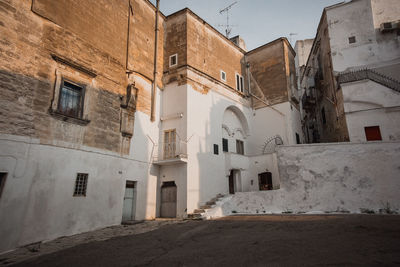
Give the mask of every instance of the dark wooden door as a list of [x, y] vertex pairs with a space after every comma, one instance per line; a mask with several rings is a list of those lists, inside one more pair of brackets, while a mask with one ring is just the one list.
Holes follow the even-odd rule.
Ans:
[[272, 178], [272, 173], [270, 172], [267, 172], [259, 174], [259, 190], [271, 190], [273, 189]]
[[174, 182], [165, 182], [161, 189], [161, 210], [160, 214], [162, 218], [174, 218], [176, 217], [177, 207], [177, 188]]
[[232, 170], [230, 171], [229, 182], [229, 192], [230, 194], [234, 194], [235, 193], [234, 186], [234, 171]]

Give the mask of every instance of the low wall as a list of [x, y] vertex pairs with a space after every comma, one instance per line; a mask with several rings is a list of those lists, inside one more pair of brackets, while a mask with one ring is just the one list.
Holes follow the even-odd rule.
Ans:
[[254, 214], [290, 212], [294, 213], [321, 212], [349, 212], [353, 213], [368, 212], [395, 212], [400, 210], [400, 143], [378, 142], [376, 143], [346, 143], [284, 146], [277, 148], [278, 163], [280, 178], [280, 189], [271, 191], [249, 192], [238, 193], [224, 200], [215, 209], [208, 211], [207, 217], [215, 217], [227, 215], [234, 213], [249, 213]]

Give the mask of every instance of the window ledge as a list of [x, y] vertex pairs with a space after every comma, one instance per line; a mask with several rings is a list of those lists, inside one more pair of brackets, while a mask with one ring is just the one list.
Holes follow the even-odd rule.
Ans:
[[60, 120], [69, 122], [84, 126], [85, 126], [90, 123], [90, 120], [86, 119], [83, 119], [66, 115], [56, 110], [50, 109], [49, 108], [49, 113], [55, 118]]

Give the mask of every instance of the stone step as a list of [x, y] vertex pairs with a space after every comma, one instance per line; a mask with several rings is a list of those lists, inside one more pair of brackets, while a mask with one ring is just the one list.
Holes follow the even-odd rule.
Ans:
[[205, 212], [205, 210], [203, 209], [195, 209], [193, 213], [196, 214], [200, 214]]
[[203, 218], [201, 214], [197, 214], [193, 213], [194, 214], [188, 214], [188, 219], [195, 220], [203, 220]]
[[201, 208], [199, 209], [205, 209], [203, 210], [208, 209], [212, 208], [212, 205], [203, 205], [199, 207]]
[[211, 205], [211, 206], [216, 204], [216, 202], [214, 201], [210, 201], [206, 202], [206, 205]]

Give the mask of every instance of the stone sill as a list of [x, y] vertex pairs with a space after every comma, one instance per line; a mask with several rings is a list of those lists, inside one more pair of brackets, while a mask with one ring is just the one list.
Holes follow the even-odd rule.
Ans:
[[56, 110], [49, 109], [49, 114], [55, 118], [64, 121], [74, 123], [79, 125], [86, 126], [89, 122], [90, 124], [90, 120], [80, 118], [67, 115], [63, 114]]

